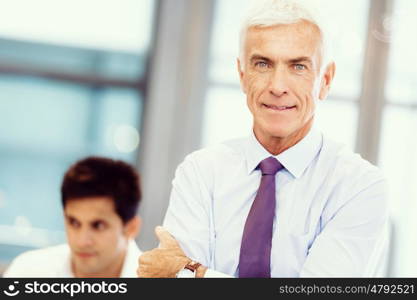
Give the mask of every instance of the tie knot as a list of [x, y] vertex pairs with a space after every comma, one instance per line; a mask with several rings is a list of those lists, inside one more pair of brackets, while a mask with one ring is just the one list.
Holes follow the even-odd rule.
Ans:
[[259, 163], [259, 168], [261, 169], [262, 173], [262, 175], [275, 175], [279, 170], [283, 168], [283, 167], [279, 161], [275, 158], [271, 156], [263, 160]]

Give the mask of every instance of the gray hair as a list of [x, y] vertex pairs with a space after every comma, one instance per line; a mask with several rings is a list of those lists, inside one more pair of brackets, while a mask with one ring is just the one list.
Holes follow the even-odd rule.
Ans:
[[328, 38], [328, 34], [324, 22], [312, 5], [313, 0], [267, 0], [261, 1], [257, 0], [254, 6], [249, 11], [241, 26], [239, 44], [239, 56], [242, 63], [243, 63], [244, 53], [244, 45], [248, 29], [255, 26], [266, 27], [283, 24], [293, 24], [305, 20], [317, 26], [321, 34], [322, 46], [322, 57], [321, 70], [323, 70], [332, 59], [330, 42]]

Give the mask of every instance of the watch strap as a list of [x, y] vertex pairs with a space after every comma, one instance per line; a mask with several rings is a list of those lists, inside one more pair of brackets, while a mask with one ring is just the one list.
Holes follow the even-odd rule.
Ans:
[[201, 266], [201, 263], [195, 262], [196, 261], [191, 261], [185, 265], [184, 268], [189, 270], [193, 272], [194, 273], [195, 273], [197, 269]]

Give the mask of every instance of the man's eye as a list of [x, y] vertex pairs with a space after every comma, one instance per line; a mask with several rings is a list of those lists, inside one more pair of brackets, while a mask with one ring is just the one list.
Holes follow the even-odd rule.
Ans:
[[76, 228], [80, 226], [79, 222], [73, 219], [69, 219], [68, 222], [70, 225], [71, 226]]
[[101, 230], [105, 229], [106, 226], [105, 225], [103, 222], [99, 221], [100, 222], [94, 222], [92, 225], [93, 229], [97, 230]]
[[294, 69], [298, 71], [302, 71], [306, 69], [306, 66], [302, 64], [295, 64], [294, 67]]
[[263, 68], [267, 68], [268, 66], [268, 64], [267, 63], [263, 61], [258, 61], [260, 62], [256, 62], [255, 65], [257, 67]]

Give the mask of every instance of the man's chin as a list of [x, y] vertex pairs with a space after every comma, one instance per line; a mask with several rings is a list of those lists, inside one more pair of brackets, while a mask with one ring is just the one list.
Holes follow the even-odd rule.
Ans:
[[272, 138], [280, 139], [284, 139], [290, 137], [292, 133], [292, 130], [286, 126], [272, 126], [274, 127], [269, 127], [267, 131], [269, 136]]
[[79, 269], [78, 268], [76, 273], [82, 275], [80, 276], [85, 278], [89, 277], [93, 277], [91, 278], [98, 277], [98, 274], [101, 274], [100, 269], [94, 268], [84, 268], [86, 267]]
[[100, 264], [95, 261], [92, 261], [76, 259], [74, 262], [74, 265], [79, 273], [86, 274], [97, 274], [100, 270], [100, 269], [98, 265]]
[[257, 124], [254, 124], [254, 132], [260, 134], [275, 138], [286, 138], [292, 135], [295, 130], [297, 126], [296, 122], [289, 120], [281, 119], [279, 120], [275, 119], [273, 120], [263, 120]]
[[310, 127], [311, 123], [309, 122], [305, 124], [301, 124], [297, 121], [289, 121], [282, 120], [272, 123], [272, 122], [268, 124], [264, 124], [264, 128], [263, 131], [267, 133], [270, 137], [275, 138], [285, 139], [290, 138], [301, 135], [305, 135]]

